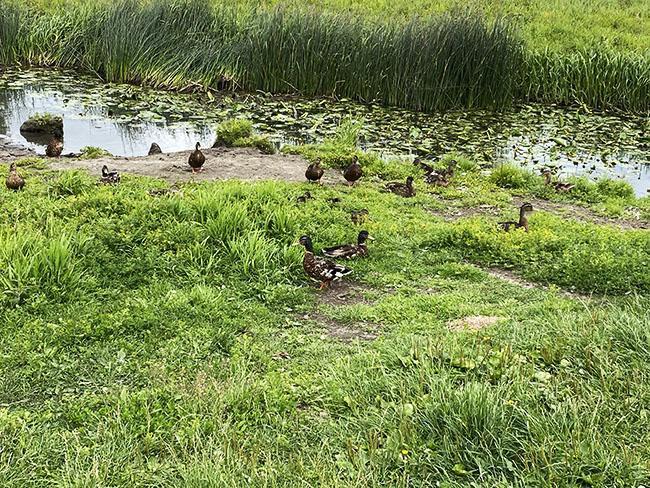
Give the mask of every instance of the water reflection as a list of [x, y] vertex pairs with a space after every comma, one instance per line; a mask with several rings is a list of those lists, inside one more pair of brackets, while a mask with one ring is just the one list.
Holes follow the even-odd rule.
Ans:
[[428, 114], [345, 101], [275, 97], [252, 94], [221, 97], [215, 96], [178, 94], [124, 85], [105, 85], [92, 78], [66, 72], [30, 70], [25, 72], [8, 72], [0, 77], [0, 132], [43, 153], [45, 147], [37, 141], [28, 141], [20, 134], [19, 127], [31, 114], [46, 112], [62, 115], [64, 119], [65, 152], [77, 152], [84, 146], [98, 146], [116, 155], [129, 156], [145, 155], [154, 140], [166, 151], [189, 149], [198, 141], [208, 147], [214, 139], [214, 127], [223, 119], [243, 116], [254, 121], [257, 130], [267, 134], [277, 143], [318, 141], [333, 134], [343, 118], [349, 116], [363, 120], [362, 146], [386, 154], [415, 154], [434, 157], [453, 151], [465, 154], [489, 166], [510, 160], [536, 171], [547, 165], [556, 168], [562, 176], [587, 175], [593, 178], [608, 177], [625, 179], [633, 185], [637, 194], [644, 196], [650, 185], [650, 119], [645, 117], [590, 113], [583, 110], [534, 105], [520, 107], [504, 113], [481, 111]]

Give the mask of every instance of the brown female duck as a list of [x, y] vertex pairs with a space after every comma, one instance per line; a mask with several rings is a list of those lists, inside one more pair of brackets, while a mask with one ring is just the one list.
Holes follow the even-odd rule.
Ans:
[[355, 155], [351, 164], [344, 171], [343, 175], [348, 184], [352, 186], [356, 182], [363, 176], [363, 172], [357, 156]]
[[507, 231], [514, 229], [523, 228], [527, 233], [529, 228], [528, 216], [533, 210], [533, 205], [529, 203], [525, 203], [521, 205], [519, 213], [519, 220], [515, 222], [516, 221], [507, 221], [498, 223], [502, 230]]
[[320, 167], [320, 160], [318, 160], [314, 163], [311, 163], [308, 167], [305, 173], [306, 179], [311, 182], [316, 182], [321, 184], [321, 179], [325, 171]]
[[358, 235], [357, 244], [347, 244], [325, 248], [322, 251], [323, 255], [330, 258], [347, 259], [352, 259], [358, 257], [364, 257], [368, 256], [368, 249], [365, 241], [374, 239], [369, 235], [368, 231], [362, 230]]
[[392, 182], [387, 184], [385, 188], [389, 191], [395, 194], [403, 197], [408, 198], [415, 196], [416, 192], [413, 183], [414, 178], [412, 176], [408, 176], [405, 183], [397, 182]]
[[205, 162], [205, 158], [204, 154], [200, 151], [200, 144], [201, 143], [197, 142], [194, 151], [190, 155], [188, 161], [189, 164], [192, 169], [192, 173], [196, 173], [197, 171], [201, 171], [203, 166]]
[[363, 208], [365, 209], [356, 210], [352, 210], [351, 213], [351, 219], [354, 224], [359, 225], [363, 223], [367, 220], [369, 213], [368, 209]]
[[542, 175], [544, 176], [545, 184], [547, 186], [552, 186], [556, 191], [561, 192], [568, 192], [572, 190], [575, 186], [574, 184], [558, 181], [552, 182], [552, 173], [550, 169], [547, 168], [542, 171]]
[[313, 245], [310, 237], [304, 234], [299, 240], [299, 244], [305, 248], [305, 252], [303, 260], [303, 268], [306, 274], [312, 279], [320, 283], [320, 290], [329, 287], [332, 282], [339, 280], [353, 271], [343, 266], [335, 263], [327, 259], [320, 257], [314, 255]]
[[45, 153], [47, 157], [60, 157], [62, 153], [63, 149], [63, 132], [58, 128], [54, 130], [53, 136], [47, 146]]
[[6, 179], [6, 187], [11, 190], [15, 191], [19, 191], [23, 189], [25, 185], [25, 181], [23, 177], [17, 172], [16, 164], [11, 162], [9, 169], [9, 173]]

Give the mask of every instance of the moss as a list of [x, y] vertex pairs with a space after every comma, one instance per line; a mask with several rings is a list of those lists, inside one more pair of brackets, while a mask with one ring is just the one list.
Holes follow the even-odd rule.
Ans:
[[21, 125], [20, 130], [21, 132], [34, 133], [40, 133], [53, 134], [57, 129], [63, 132], [63, 120], [61, 116], [54, 115], [47, 113], [42, 114], [36, 114], [31, 117]]
[[80, 159], [96, 159], [104, 157], [109, 157], [113, 155], [111, 153], [101, 148], [92, 146], [87, 146], [83, 148], [82, 147], [81, 152]]
[[276, 152], [276, 148], [273, 142], [266, 136], [256, 135], [244, 138], [240, 138], [234, 141], [233, 147], [253, 147], [257, 149], [264, 154], [273, 154]]

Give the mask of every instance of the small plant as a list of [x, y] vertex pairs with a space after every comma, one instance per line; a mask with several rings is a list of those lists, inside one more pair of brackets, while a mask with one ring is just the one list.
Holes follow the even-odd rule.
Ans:
[[213, 147], [233, 147], [237, 141], [249, 138], [253, 136], [253, 127], [251, 121], [244, 119], [235, 119], [222, 122], [217, 128], [216, 133], [216, 140]]
[[51, 185], [51, 190], [55, 195], [64, 196], [79, 195], [88, 191], [94, 184], [86, 172], [78, 170], [67, 171], [61, 172]]
[[531, 189], [539, 184], [539, 179], [529, 171], [527, 171], [511, 164], [502, 164], [493, 170], [490, 175], [489, 180], [501, 188], [516, 189]]
[[87, 146], [83, 148], [82, 147], [81, 152], [80, 159], [98, 159], [104, 157], [109, 157], [113, 155], [111, 153], [101, 148], [92, 146]]
[[253, 147], [257, 149], [264, 154], [273, 154], [276, 152], [276, 148], [272, 141], [266, 136], [254, 135], [249, 137], [237, 139], [233, 144], [234, 147]]

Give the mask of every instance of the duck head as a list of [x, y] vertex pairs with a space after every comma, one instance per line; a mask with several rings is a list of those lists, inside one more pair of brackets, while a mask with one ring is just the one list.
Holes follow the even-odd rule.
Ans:
[[413, 161], [413, 165], [416, 166], [418, 166], [422, 161], [420, 157], [415, 157]]
[[313, 253], [313, 246], [312, 241], [310, 237], [306, 235], [304, 235], [299, 238], [298, 244], [304, 247], [307, 252], [309, 252]]
[[520, 208], [520, 212], [523, 214], [531, 213], [534, 210], [532, 204], [528, 203], [523, 203]]
[[364, 230], [363, 230], [359, 233], [358, 238], [358, 243], [359, 245], [363, 245], [368, 240], [374, 240], [374, 238], [370, 236], [368, 231]]
[[414, 179], [412, 176], [408, 176], [406, 180], [406, 184], [408, 187], [412, 187]]
[[102, 177], [107, 177], [109, 175], [109, 171], [107, 166], [105, 164], [102, 168]]
[[200, 146], [200, 142], [197, 142], [195, 148], [197, 151], [199, 150]]
[[16, 164], [15, 162], [11, 162], [9, 166], [9, 172], [12, 173], [16, 173], [17, 169], [16, 168]]

